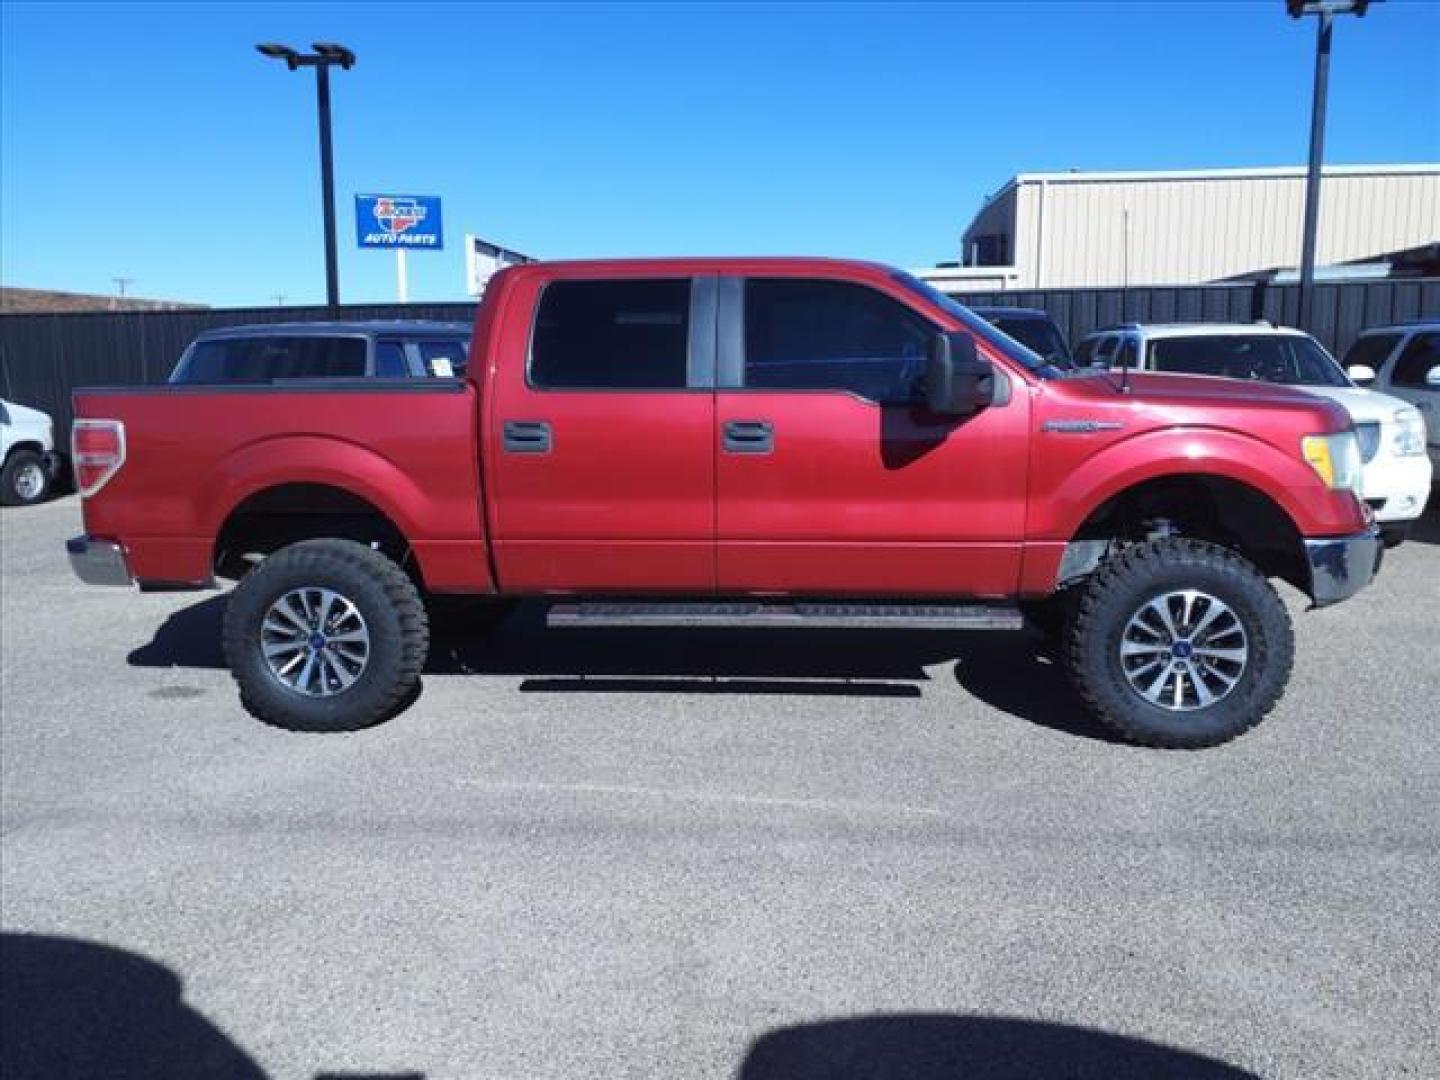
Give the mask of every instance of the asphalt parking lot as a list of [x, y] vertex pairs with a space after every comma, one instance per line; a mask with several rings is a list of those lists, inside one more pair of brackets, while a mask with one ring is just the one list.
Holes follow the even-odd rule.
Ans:
[[218, 653], [218, 594], [144, 595], [83, 587], [70, 578], [61, 543], [80, 528], [75, 500], [0, 515], [3, 614], [3, 894], [7, 1080], [21, 1076], [511, 1078], [1150, 1076], [1383, 1077], [1432, 1075], [1440, 1050], [1440, 667], [1440, 512], [1389, 557], [1377, 585], [1346, 606], [1297, 617], [1298, 662], [1289, 694], [1270, 721], [1233, 745], [1195, 754], [1119, 746], [1085, 724], [1058, 672], [1031, 635], [549, 631], [525, 608], [489, 637], [439, 636], [420, 699], [395, 722], [357, 735], [304, 736], [263, 727], [242, 712]]

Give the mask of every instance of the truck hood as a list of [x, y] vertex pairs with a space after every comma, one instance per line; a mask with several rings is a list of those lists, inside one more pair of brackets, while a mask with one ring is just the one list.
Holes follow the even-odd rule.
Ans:
[[1139, 404], [1191, 408], [1243, 409], [1254, 408], [1313, 408], [1317, 403], [1313, 390], [1268, 383], [1209, 376], [1132, 372], [1128, 378], [1128, 392], [1121, 393], [1122, 375], [1116, 371], [1098, 375], [1060, 380], [1061, 384], [1086, 396], [1101, 399], [1127, 398]]
[[1414, 407], [1403, 400], [1374, 391], [1357, 387], [1306, 387], [1305, 392], [1336, 402], [1345, 408], [1354, 422], [1373, 422], [1388, 423], [1394, 421], [1396, 412]]
[[11, 425], [38, 428], [50, 425], [52, 421], [49, 415], [39, 410], [20, 405], [7, 401], [0, 401], [3, 406], [3, 411], [8, 417], [8, 421]]

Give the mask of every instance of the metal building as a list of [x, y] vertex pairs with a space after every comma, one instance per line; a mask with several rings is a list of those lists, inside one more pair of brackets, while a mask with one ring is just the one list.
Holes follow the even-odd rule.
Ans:
[[[1184, 171], [1020, 173], [989, 198], [964, 233], [961, 264], [923, 271], [923, 277], [951, 291], [1187, 284], [1223, 280], [1296, 265], [1300, 257], [1305, 185], [1304, 167]], [[1322, 173], [1317, 266], [1356, 262], [1440, 242], [1440, 164], [1329, 166]]]

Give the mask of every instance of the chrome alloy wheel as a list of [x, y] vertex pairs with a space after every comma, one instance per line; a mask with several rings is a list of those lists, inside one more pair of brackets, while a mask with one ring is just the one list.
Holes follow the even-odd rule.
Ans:
[[271, 605], [262, 621], [260, 647], [269, 670], [284, 687], [308, 696], [328, 698], [350, 688], [365, 670], [370, 656], [370, 637], [365, 620], [353, 602], [331, 590], [318, 587], [304, 587], [287, 592]]
[[23, 500], [27, 502], [37, 499], [44, 490], [46, 482], [45, 473], [41, 465], [32, 463], [22, 466], [15, 475], [13, 482], [16, 494]]
[[1240, 681], [1248, 662], [1248, 640], [1240, 619], [1228, 605], [1212, 595], [1195, 590], [1166, 592], [1143, 603], [1126, 624], [1119, 647], [1120, 665], [1131, 688], [1147, 702], [1170, 711], [1185, 712], [1208, 707], [1227, 697]]

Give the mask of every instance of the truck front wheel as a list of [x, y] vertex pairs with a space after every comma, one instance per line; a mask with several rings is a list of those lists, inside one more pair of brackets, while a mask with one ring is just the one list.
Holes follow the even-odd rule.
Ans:
[[1293, 632], [1286, 609], [1271, 585], [1253, 565], [1225, 547], [1196, 540], [1168, 538], [1131, 546], [1098, 567], [1082, 587], [1066, 633], [1064, 652], [1069, 673], [1087, 707], [1104, 724], [1131, 741], [1155, 747], [1195, 749], [1226, 743], [1255, 725], [1273, 708], [1285, 688], [1293, 663]]
[[291, 730], [338, 731], [363, 729], [392, 717], [416, 688], [428, 650], [429, 634], [424, 604], [412, 580], [382, 553], [351, 540], [316, 539], [289, 545], [270, 555], [240, 581], [231, 596], [224, 619], [224, 651], [244, 707], [261, 721]]

